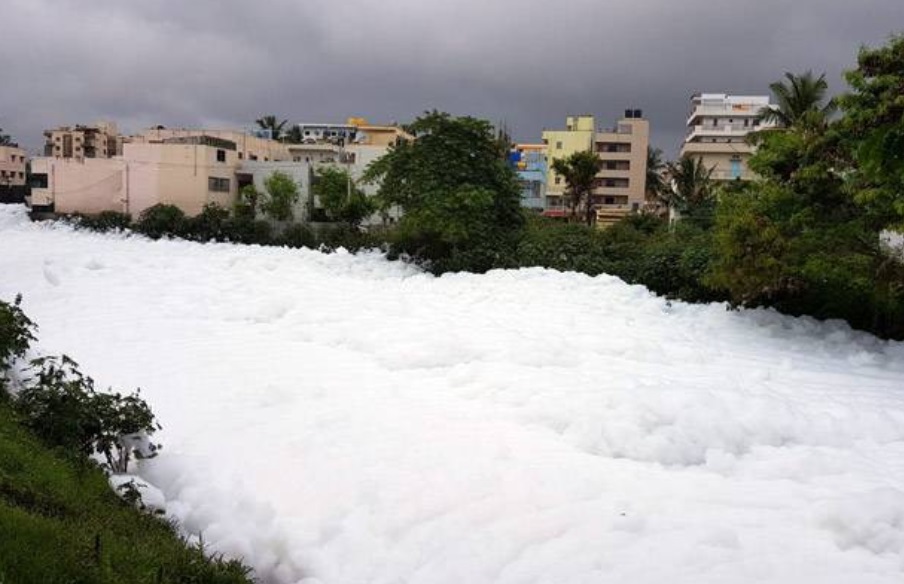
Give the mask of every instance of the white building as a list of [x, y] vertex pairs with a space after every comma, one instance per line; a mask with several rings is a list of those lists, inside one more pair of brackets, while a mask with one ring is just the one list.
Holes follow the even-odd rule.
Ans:
[[775, 126], [771, 123], [763, 123], [758, 119], [763, 109], [770, 107], [769, 96], [737, 96], [718, 93], [703, 93], [692, 96], [692, 110], [687, 120], [687, 134], [681, 149], [681, 157], [692, 156], [700, 159], [707, 168], [714, 167], [712, 178], [716, 180], [751, 180], [754, 174], [749, 170], [747, 162], [754, 149], [747, 141], [748, 133]]

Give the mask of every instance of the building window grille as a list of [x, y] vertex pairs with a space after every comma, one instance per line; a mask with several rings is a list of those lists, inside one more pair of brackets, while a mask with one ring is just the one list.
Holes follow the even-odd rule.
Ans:
[[230, 192], [230, 179], [226, 178], [213, 177], [209, 177], [209, 191], [214, 192]]

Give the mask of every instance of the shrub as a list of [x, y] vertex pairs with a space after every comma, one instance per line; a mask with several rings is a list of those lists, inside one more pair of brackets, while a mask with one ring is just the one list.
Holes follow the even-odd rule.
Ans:
[[267, 221], [261, 220], [253, 220], [248, 217], [233, 217], [224, 223], [224, 230], [229, 241], [246, 244], [272, 245], [273, 241], [272, 227]]
[[200, 214], [187, 220], [187, 230], [192, 239], [204, 242], [213, 240], [216, 241], [224, 241], [229, 239], [228, 226], [229, 228], [229, 211], [215, 203], [206, 203]]
[[313, 249], [317, 247], [317, 239], [314, 233], [308, 226], [299, 224], [293, 224], [284, 230], [282, 234], [276, 240], [277, 244], [292, 248], [299, 248], [304, 247]]
[[93, 379], [82, 374], [73, 360], [64, 355], [60, 358], [46, 357], [31, 361], [37, 373], [16, 396], [15, 407], [20, 414], [22, 423], [50, 446], [59, 447], [70, 453], [86, 456], [96, 453], [103, 455], [109, 468], [117, 472], [126, 472], [131, 449], [120, 441], [121, 436], [141, 433], [152, 434], [159, 428], [149, 407], [138, 394], [100, 393], [95, 390]]
[[96, 231], [103, 232], [114, 230], [122, 230], [129, 229], [132, 223], [132, 219], [130, 214], [113, 211], [104, 211], [93, 217], [89, 216], [83, 217], [80, 224], [86, 228]]
[[158, 204], [143, 210], [136, 225], [136, 230], [154, 239], [158, 239], [165, 236], [174, 237], [182, 237], [188, 232], [188, 221], [183, 211], [174, 205], [164, 204]]
[[36, 326], [25, 314], [20, 307], [21, 301], [21, 295], [17, 295], [12, 305], [0, 300], [0, 377], [6, 371], [14, 359], [24, 357], [31, 344], [35, 339], [34, 333]]

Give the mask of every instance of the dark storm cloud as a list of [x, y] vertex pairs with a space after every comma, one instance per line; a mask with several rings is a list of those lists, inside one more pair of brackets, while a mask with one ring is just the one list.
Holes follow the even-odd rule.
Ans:
[[348, 115], [364, 115], [375, 121], [409, 120], [425, 109], [435, 108], [505, 121], [520, 140], [537, 140], [543, 127], [560, 127], [568, 113], [594, 113], [607, 125], [626, 107], [643, 108], [653, 124], [654, 143], [673, 154], [682, 136], [689, 96], [695, 91], [768, 93], [768, 83], [787, 71], [826, 71], [835, 91], [842, 90], [841, 72], [852, 65], [859, 44], [878, 44], [904, 25], [903, 0], [717, 0], [563, 0], [558, 2], [533, 0], [343, 0], [3, 0], [0, 15], [6, 37], [0, 56], [0, 126], [30, 148], [40, 145], [42, 128], [112, 118], [128, 131], [152, 124], [244, 127], [261, 114], [274, 113], [293, 120], [341, 121]]

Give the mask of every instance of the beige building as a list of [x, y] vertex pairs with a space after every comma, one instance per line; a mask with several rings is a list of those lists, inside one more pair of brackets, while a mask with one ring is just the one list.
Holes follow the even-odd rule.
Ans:
[[725, 94], [703, 93], [692, 96], [692, 110], [687, 120], [687, 134], [679, 155], [699, 158], [707, 168], [713, 168], [712, 178], [716, 180], [749, 180], [754, 177], [746, 163], [755, 149], [747, 142], [748, 133], [772, 127], [772, 123], [764, 124], [758, 118], [762, 109], [770, 107], [768, 96], [736, 96]]
[[546, 209], [544, 213], [549, 216], [565, 216], [567, 207], [563, 197], [567, 186], [564, 179], [552, 169], [553, 160], [566, 158], [577, 152], [586, 151], [595, 152], [602, 161], [602, 168], [598, 175], [593, 194], [593, 204], [597, 211], [597, 222], [602, 225], [608, 225], [622, 218], [627, 214], [642, 209], [645, 197], [645, 182], [647, 151], [649, 143], [649, 122], [643, 118], [641, 110], [626, 110], [625, 115], [613, 128], [597, 131], [594, 117], [589, 115], [569, 116], [566, 120], [566, 130], [544, 130], [543, 141], [547, 148], [548, 165], [546, 191]]
[[52, 210], [57, 213], [77, 213], [94, 214], [106, 211], [129, 213], [136, 217], [147, 208], [160, 203], [176, 205], [188, 215], [198, 214], [206, 203], [216, 203], [228, 208], [234, 202], [237, 192], [235, 176], [239, 163], [235, 142], [204, 135], [164, 139], [159, 142], [128, 142], [124, 144], [122, 155], [114, 158], [85, 158], [45, 157], [32, 160], [33, 183], [43, 186], [32, 188], [31, 205], [37, 210]]
[[602, 161], [602, 168], [597, 177], [596, 186], [593, 191], [593, 200], [597, 213], [597, 224], [602, 225], [612, 224], [623, 218], [627, 214], [641, 210], [645, 201], [645, 189], [647, 158], [650, 129], [649, 121], [643, 118], [641, 110], [626, 110], [625, 115], [613, 128], [595, 133], [594, 150]]
[[21, 187], [26, 184], [26, 177], [27, 155], [26, 151], [13, 144], [8, 145], [0, 145], [0, 188]]
[[77, 125], [73, 126], [66, 126], [44, 131], [45, 141], [44, 154], [48, 157], [71, 159], [100, 158], [109, 158], [121, 154], [123, 139], [119, 136], [116, 124], [111, 122], [99, 122], [92, 126]]
[[173, 139], [203, 136], [234, 142], [238, 160], [259, 161], [284, 161], [293, 160], [286, 144], [273, 140], [256, 136], [245, 132], [230, 130], [181, 129], [171, 129], [160, 127], [145, 130], [134, 136], [129, 137], [128, 141], [135, 143], [158, 143]]

